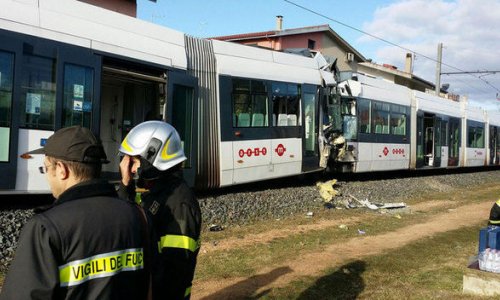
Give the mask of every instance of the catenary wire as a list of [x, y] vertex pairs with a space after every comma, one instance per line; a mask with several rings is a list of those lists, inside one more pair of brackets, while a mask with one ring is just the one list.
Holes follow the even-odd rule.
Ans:
[[[409, 52], [413, 53], [430, 60], [435, 62], [439, 62], [436, 59], [420, 53], [395, 43], [388, 40], [362, 30], [355, 27], [334, 19], [327, 16], [318, 12], [301, 5], [289, 0], [282, 0], [285, 2], [292, 5], [316, 15], [356, 31], [396, 47]], [[498, 92], [500, 92], [500, 89], [499, 89], [486, 80], [478, 76], [471, 74], [466, 74], [480, 80], [494, 89]], [[444, 63], [441, 60], [441, 65], [448, 67], [461, 72], [468, 72], [466, 71], [451, 65]]]

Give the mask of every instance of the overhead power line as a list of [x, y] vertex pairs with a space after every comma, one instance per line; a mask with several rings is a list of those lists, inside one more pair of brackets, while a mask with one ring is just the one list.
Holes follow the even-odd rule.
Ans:
[[[282, 0], [285, 2], [316, 15], [348, 28], [386, 43], [406, 51], [420, 56], [435, 62], [439, 62], [436, 59], [420, 53], [380, 37], [357, 28], [327, 16], [323, 14], [313, 10], [289, 0]], [[458, 71], [463, 74], [467, 74], [473, 77], [482, 81], [488, 85], [493, 88], [498, 92], [500, 92], [500, 89], [494, 86], [486, 80], [478, 76], [474, 76], [472, 72], [466, 71], [454, 66], [444, 63], [441, 60], [441, 64], [450, 68]]]
[[481, 71], [477, 70], [479, 71], [473, 71], [455, 72], [441, 72], [440, 74], [444, 75], [461, 74], [495, 74], [499, 72], [500, 72], [500, 71]]

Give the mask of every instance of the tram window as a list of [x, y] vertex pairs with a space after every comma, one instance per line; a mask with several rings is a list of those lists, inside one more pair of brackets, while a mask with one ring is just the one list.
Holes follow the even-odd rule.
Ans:
[[485, 129], [481, 127], [477, 127], [476, 134], [476, 147], [479, 148], [484, 148], [485, 144], [484, 130]]
[[354, 116], [344, 115], [343, 118], [344, 137], [349, 140], [356, 139], [357, 137], [357, 118]]
[[330, 94], [329, 96], [328, 94], [327, 115], [327, 122], [330, 123], [334, 130], [341, 131], [342, 131], [342, 120], [341, 113], [340, 96], [337, 94]]
[[480, 127], [468, 126], [467, 131], [468, 129], [468, 135], [467, 146], [471, 148], [484, 148], [484, 128]]
[[471, 148], [474, 147], [475, 147], [475, 127], [468, 126], [467, 130], [468, 132], [467, 146]]
[[389, 134], [389, 104], [374, 102], [372, 104], [372, 129], [374, 133], [381, 134]]
[[370, 133], [371, 131], [371, 114], [370, 107], [371, 103], [369, 100], [363, 99], [359, 99], [357, 103], [358, 105], [359, 124], [360, 126], [360, 133]]
[[232, 97], [233, 105], [233, 127], [268, 127], [268, 98], [265, 84], [261, 81], [238, 79], [233, 79], [233, 93]]
[[274, 82], [272, 85], [273, 99], [273, 126], [301, 126], [300, 109], [300, 85], [283, 83]]
[[347, 98], [343, 98], [342, 97], [341, 102], [342, 115], [356, 115], [356, 101], [353, 99]]
[[49, 130], [54, 130], [55, 101], [56, 95], [56, 60], [30, 55], [23, 55], [23, 66], [22, 83], [20, 103], [20, 126], [26, 128]]
[[391, 113], [390, 117], [391, 129], [391, 134], [398, 135], [406, 135], [406, 115], [399, 113]]
[[13, 81], [13, 75], [14, 55], [10, 53], [0, 52], [0, 162], [9, 162], [10, 131], [11, 121], [12, 91]]
[[450, 136], [449, 133], [448, 121], [442, 121], [441, 126], [441, 145], [444, 146], [448, 146], [448, 137]]
[[64, 70], [64, 79], [63, 110], [63, 126], [66, 127], [76, 125], [80, 125], [84, 127], [90, 128], [92, 115], [93, 89], [94, 70], [91, 68], [74, 65], [70, 64], [66, 64]]
[[498, 158], [500, 155], [500, 127], [497, 127], [496, 143], [497, 159], [500, 159]]

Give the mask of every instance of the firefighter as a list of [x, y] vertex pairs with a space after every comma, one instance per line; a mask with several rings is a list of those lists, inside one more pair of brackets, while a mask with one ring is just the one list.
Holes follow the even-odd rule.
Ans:
[[500, 199], [498, 199], [491, 209], [490, 214], [489, 222], [488, 225], [493, 226], [500, 226]]
[[34, 216], [23, 228], [16, 253], [2, 289], [0, 299], [147, 299], [149, 291], [149, 275], [145, 267], [145, 253], [147, 228], [145, 219], [137, 205], [119, 199], [114, 187], [105, 181], [98, 179], [101, 171], [101, 164], [107, 162], [104, 150], [100, 142], [88, 129], [77, 126], [60, 129], [50, 137], [43, 148], [28, 152], [28, 154], [45, 154], [43, 165], [38, 169], [45, 175], [55, 200], [52, 205]]
[[[194, 194], [182, 177], [182, 164], [186, 159], [179, 135], [175, 129], [167, 123], [160, 121], [146, 121], [133, 128], [124, 139], [119, 150], [124, 156], [120, 164], [120, 170], [122, 178], [119, 190], [120, 197], [138, 201], [150, 215], [156, 232], [159, 255], [159, 262], [153, 270], [153, 294], [155, 299], [189, 299], [191, 294], [191, 287], [196, 265], [196, 261], [200, 245], [201, 214], [199, 204]], [[136, 193], [136, 187], [144, 189], [142, 193]]]

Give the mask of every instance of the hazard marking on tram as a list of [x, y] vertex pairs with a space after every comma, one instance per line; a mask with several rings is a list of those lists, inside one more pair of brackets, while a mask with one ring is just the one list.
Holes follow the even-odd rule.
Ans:
[[383, 152], [384, 156], [387, 156], [389, 152], [388, 148], [386, 147], [384, 147]]
[[286, 148], [281, 144], [279, 144], [275, 150], [275, 152], [276, 152], [278, 156], [283, 156], [286, 151]]
[[250, 157], [255, 156], [261, 156], [259, 155], [265, 156], [267, 153], [267, 148], [265, 147], [261, 148], [255, 147], [257, 148], [247, 148], [246, 150], [244, 149], [240, 149], [238, 152], [239, 157], [242, 158], [246, 155], [246, 156]]

